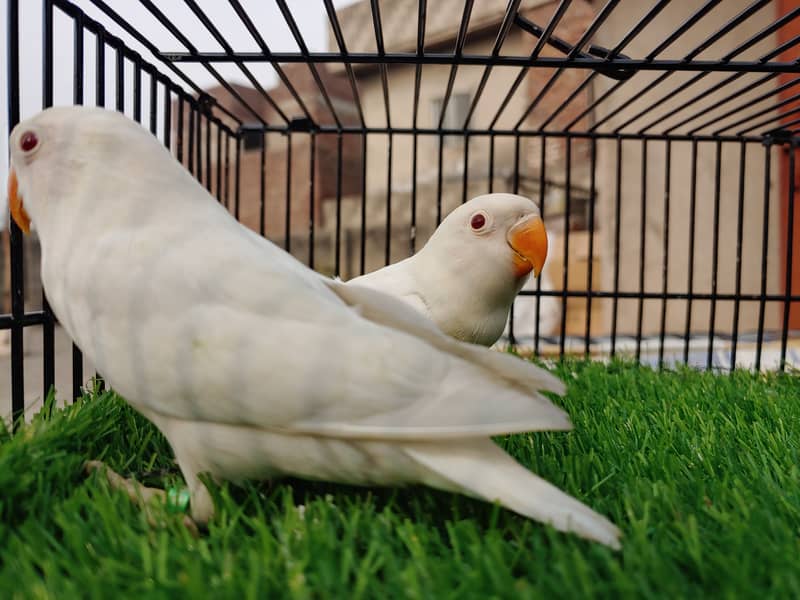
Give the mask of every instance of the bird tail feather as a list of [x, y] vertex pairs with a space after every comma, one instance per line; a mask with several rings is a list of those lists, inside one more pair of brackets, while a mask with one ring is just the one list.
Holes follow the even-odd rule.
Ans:
[[496, 501], [505, 507], [524, 516], [549, 524], [560, 531], [571, 532], [585, 538], [599, 542], [616, 550], [620, 548], [620, 530], [606, 518], [585, 505], [529, 471], [517, 462], [489, 439], [481, 440], [470, 439], [462, 444], [416, 444], [405, 447], [405, 453], [432, 473], [432, 478], [424, 482], [432, 486], [458, 492], [490, 502]]

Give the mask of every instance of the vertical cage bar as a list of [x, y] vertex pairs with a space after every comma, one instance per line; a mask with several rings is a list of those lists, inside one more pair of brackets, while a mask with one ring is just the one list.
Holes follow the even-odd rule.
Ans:
[[203, 146], [203, 150], [205, 161], [205, 187], [211, 194], [212, 184], [211, 153], [211, 121], [208, 114], [205, 114], [205, 143]]
[[[84, 101], [84, 39], [83, 12], [78, 12], [74, 18], [74, 26], [73, 33], [74, 37], [73, 70], [73, 101], [75, 105], [82, 105]], [[83, 360], [81, 350], [73, 342], [72, 347], [72, 400], [79, 398], [82, 394], [81, 386], [83, 382]]]
[[587, 284], [585, 333], [584, 350], [584, 354], [588, 358], [590, 354], [591, 331], [592, 317], [594, 252], [595, 218], [596, 180], [596, 138], [590, 139], [590, 180], [589, 203], [589, 226]]
[[342, 166], [343, 160], [342, 153], [343, 139], [341, 131], [337, 133], [336, 194], [336, 211], [335, 234], [334, 267], [334, 277], [341, 277], [341, 220], [342, 198]]
[[468, 184], [469, 160], [469, 150], [470, 138], [469, 134], [465, 132], [464, 137], [463, 167], [462, 170], [462, 196], [461, 203], [463, 204], [467, 202]]
[[490, 133], [489, 140], [489, 152], [488, 179], [488, 193], [493, 193], [494, 185], [493, 186], [494, 174], [494, 167], [495, 145], [495, 135], [492, 133]]
[[[514, 164], [513, 175], [513, 183], [512, 185], [514, 194], [518, 194], [519, 190], [520, 178], [519, 170], [520, 166], [520, 138], [519, 134], [515, 132], [514, 141], [514, 156], [513, 160]], [[516, 346], [515, 327], [515, 317], [514, 304], [512, 303], [509, 313], [509, 319], [508, 323], [509, 329], [509, 342], [511, 346]]]
[[164, 115], [163, 124], [163, 128], [164, 144], [167, 149], [171, 151], [172, 145], [172, 108], [171, 93], [168, 82], [164, 82], [164, 98], [163, 111]]
[[[412, 136], [412, 178], [410, 226], [409, 239], [409, 255], [415, 254], [416, 244], [417, 191], [417, 175], [418, 143], [418, 137], [415, 132]], [[418, 83], [417, 85], [417, 94], [418, 92]]]
[[183, 95], [179, 93], [178, 97], [176, 133], [177, 140], [176, 147], [176, 157], [179, 163], [183, 164], [184, 160], [184, 109], [185, 101]]
[[689, 220], [690, 224], [689, 237], [689, 245], [687, 275], [687, 298], [685, 324], [683, 358], [683, 362], [688, 364], [689, 358], [689, 351], [691, 331], [692, 309], [694, 277], [694, 269], [696, 214], [696, 207], [698, 148], [698, 143], [696, 139], [692, 140], [691, 161], [690, 197]]
[[[24, 330], [22, 321], [24, 316], [24, 252], [22, 240], [22, 233], [16, 222], [10, 219], [10, 231], [9, 240], [12, 325], [11, 330], [11, 387], [12, 425], [14, 432], [18, 429], [24, 414]], [[19, 0], [7, 0], [7, 73], [8, 95], [8, 134], [20, 120], [19, 17]]]
[[[418, 138], [416, 132], [418, 125], [419, 104], [422, 70], [421, 64], [417, 63], [415, 69], [413, 111], [412, 126], [415, 131], [412, 141], [412, 183], [411, 206], [411, 216], [409, 246], [409, 252], [412, 256], [416, 250], [416, 231], [418, 171], [417, 163], [418, 157]], [[426, 17], [427, 10], [425, 2], [421, 0], [418, 4], [417, 35], [417, 46], [416, 51], [418, 58], [424, 54]]]
[[222, 185], [222, 171], [223, 167], [222, 158], [222, 130], [218, 123], [216, 126], [216, 174], [215, 189], [217, 200], [221, 203], [223, 203]]
[[565, 352], [567, 310], [567, 304], [570, 246], [570, 226], [571, 198], [572, 192], [571, 188], [572, 146], [572, 137], [567, 137], [565, 141], [565, 157], [566, 161], [565, 170], [565, 199], [564, 222], [564, 254], [562, 264], [562, 311], [560, 327], [559, 350], [559, 356], [563, 357]]
[[664, 197], [663, 230], [662, 283], [662, 298], [659, 344], [658, 364], [660, 369], [664, 367], [664, 350], [666, 330], [667, 306], [668, 302], [666, 296], [668, 289], [669, 247], [670, 227], [669, 229], [670, 210], [671, 174], [671, 156], [672, 146], [669, 140], [666, 142], [665, 159], [665, 180]]
[[202, 126], [202, 119], [203, 115], [201, 107], [197, 107], [194, 112], [195, 118], [194, 124], [195, 128], [195, 167], [197, 180], [202, 184], [203, 178], [203, 158], [202, 153], [203, 149]]
[[150, 69], [149, 73], [150, 77], [149, 100], [149, 129], [153, 135], [157, 135], [157, 83], [155, 71]]
[[96, 34], [96, 49], [95, 53], [96, 75], [95, 100], [96, 107], [105, 107], [105, 87], [106, 83], [105, 76], [105, 31], [101, 26]]
[[722, 141], [716, 141], [715, 168], [713, 222], [712, 255], [711, 303], [710, 310], [708, 344], [706, 362], [706, 368], [711, 369], [713, 362], [714, 338], [717, 302], [718, 280], [719, 231], [720, 221], [720, 198], [721, 176], [721, 163]]
[[53, 0], [43, 0], [43, 10], [42, 14], [43, 22], [43, 46], [42, 51], [43, 69], [42, 73], [43, 75], [42, 100], [43, 108], [47, 108], [53, 105], [53, 62], [54, 58], [53, 41]]
[[310, 172], [310, 189], [309, 198], [308, 241], [309, 245], [308, 256], [308, 264], [309, 268], [314, 269], [315, 261], [315, 215], [316, 203], [315, 199], [316, 185], [316, 167], [315, 163], [316, 145], [316, 134], [312, 131], [310, 134], [309, 147], [310, 155], [309, 160], [310, 164], [309, 168]]
[[124, 112], [124, 90], [125, 86], [124, 73], [124, 56], [122, 47], [121, 45], [116, 48], [115, 58], [116, 60], [115, 107], [118, 112]]
[[[43, 109], [53, 105], [54, 50], [53, 45], [53, 5], [52, 0], [44, 0], [43, 9], [43, 90]], [[55, 383], [55, 319], [45, 293], [42, 288], [42, 304], [45, 317], [42, 326], [43, 348], [43, 398], [47, 397]]]
[[646, 138], [642, 142], [642, 150], [640, 208], [639, 265], [639, 294], [637, 310], [637, 320], [636, 339], [635, 359], [638, 364], [641, 358], [641, 347], [643, 327], [645, 280], [646, 250], [646, 227], [647, 205], [647, 152], [648, 148]]
[[764, 332], [765, 310], [766, 306], [768, 245], [769, 241], [770, 193], [770, 182], [772, 139], [768, 137], [765, 141], [765, 153], [763, 207], [762, 240], [761, 267], [761, 280], [759, 304], [755, 368], [756, 372], [760, 370]]
[[[427, 18], [427, 4], [426, 0], [418, 0], [416, 54], [418, 58], [424, 56], [425, 40], [425, 34]], [[413, 115], [413, 128], [417, 130], [418, 122], [418, 114], [421, 79], [421, 66], [418, 62], [415, 66], [414, 106]]]
[[230, 134], [226, 132], [225, 134], [224, 157], [224, 205], [226, 209], [230, 210], [230, 152], [231, 138]]
[[786, 357], [791, 306], [793, 266], [794, 224], [795, 175], [796, 145], [794, 140], [787, 148], [789, 154], [788, 161], [789, 165], [788, 172], [789, 182], [787, 216], [786, 224], [787, 230], [786, 243], [785, 277], [784, 290], [785, 294], [783, 320], [781, 334], [780, 365], [780, 371], [786, 371]]
[[386, 196], [386, 231], [384, 259], [386, 265], [390, 265], [391, 249], [391, 221], [392, 199], [392, 173], [393, 151], [393, 134], [389, 132], [388, 137], [387, 162]]
[[361, 180], [361, 209], [360, 232], [360, 257], [359, 274], [362, 275], [365, 273], [366, 263], [366, 214], [367, 192], [367, 135], [365, 131], [362, 131], [361, 138], [361, 159], [362, 163]]
[[241, 133], [239, 133], [236, 138], [235, 147], [235, 186], [234, 209], [234, 216], [238, 222], [240, 216], [241, 179], [241, 152], [242, 142]]
[[141, 80], [142, 76], [141, 61], [140, 57], [137, 55], [134, 61], [133, 92], [134, 96], [133, 113], [134, 120], [141, 123]]
[[284, 247], [287, 252], [291, 253], [291, 186], [292, 164], [292, 133], [287, 131], [286, 138], [287, 149], [286, 152], [287, 161], [286, 176], [286, 192], [285, 215], [285, 234]]
[[444, 139], [443, 135], [439, 132], [438, 137], [437, 187], [436, 206], [436, 222], [437, 228], [442, 220], [442, 204], [443, 182], [443, 151]]
[[[545, 216], [545, 201], [547, 188], [546, 175], [547, 164], [546, 159], [546, 151], [547, 145], [545, 136], [540, 136], [541, 145], [539, 173], [540, 215], [544, 222]], [[541, 297], [541, 275], [537, 281], [537, 292], [535, 302], [535, 317], [536, 321], [534, 324], [534, 355], [539, 356], [540, 345]]]
[[266, 151], [267, 139], [266, 132], [262, 130], [261, 135], [260, 162], [259, 173], [259, 232], [263, 237], [265, 234], [266, 193]]
[[194, 167], [194, 148], [195, 128], [194, 121], [196, 112], [194, 106], [189, 105], [189, 110], [187, 126], [188, 139], [187, 148], [187, 170], [194, 175], [195, 174]]
[[744, 218], [744, 208], [746, 156], [747, 143], [742, 141], [740, 145], [739, 176], [739, 186], [737, 220], [736, 254], [735, 295], [733, 312], [732, 335], [731, 364], [731, 370], [736, 369], [736, 363], [739, 333], [739, 319], [741, 299], [742, 267], [743, 228]]
[[618, 318], [619, 288], [620, 276], [620, 253], [621, 231], [621, 210], [622, 188], [622, 139], [616, 138], [616, 182], [615, 205], [614, 260], [613, 293], [612, 306], [611, 341], [611, 357], [614, 357], [616, 353], [616, 345]]

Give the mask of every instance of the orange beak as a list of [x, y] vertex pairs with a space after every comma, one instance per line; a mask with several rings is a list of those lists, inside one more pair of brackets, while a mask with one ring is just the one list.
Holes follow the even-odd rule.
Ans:
[[546, 260], [548, 248], [548, 241], [543, 221], [539, 216], [531, 215], [522, 219], [509, 229], [507, 236], [507, 242], [514, 251], [514, 270], [517, 277], [521, 277], [533, 270], [534, 276], [539, 276]]
[[18, 194], [18, 181], [13, 167], [10, 168], [8, 183], [8, 198], [10, 211], [13, 219], [24, 233], [29, 233], [31, 220], [23, 205], [22, 199]]

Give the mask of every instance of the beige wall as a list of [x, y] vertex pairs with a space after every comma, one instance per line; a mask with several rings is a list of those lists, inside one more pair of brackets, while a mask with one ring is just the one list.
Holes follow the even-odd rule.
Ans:
[[[487, 129], [519, 72], [517, 67], [494, 67], [470, 123], [471, 129]], [[392, 127], [412, 127], [415, 67], [401, 65], [388, 69]], [[418, 123], [419, 128], [437, 127], [432, 112], [432, 102], [444, 95], [450, 71], [449, 65], [425, 65], [422, 70]], [[513, 127], [538, 91], [554, 72], [550, 69], [532, 69], [514, 95], [494, 128], [505, 131]], [[381, 79], [376, 72], [358, 72], [359, 86], [367, 124], [371, 126], [384, 126], [386, 122]], [[586, 73], [582, 71], [572, 71], [564, 74], [539, 107], [533, 112], [526, 125], [537, 125], [558, 106], [564, 95], [573, 89]], [[409, 186], [411, 174], [412, 137], [405, 135], [394, 135], [393, 187], [400, 191]], [[368, 189], [372, 191], [386, 189], [386, 158], [388, 147], [387, 136], [371, 136], [368, 148], [369, 158], [378, 157], [369, 168]], [[438, 137], [421, 135], [418, 139], [418, 181], [435, 180], [438, 156]], [[586, 2], [575, 2], [558, 34], [569, 40], [575, 40], [592, 17], [591, 8]], [[485, 178], [488, 172], [489, 138], [472, 138], [469, 149], [469, 177]], [[458, 70], [452, 94], [465, 93], [473, 97], [484, 71], [482, 66], [461, 66]], [[502, 48], [502, 54], [525, 56], [531, 52], [536, 42], [534, 37], [516, 28], [512, 28]], [[497, 136], [495, 147], [495, 173], [513, 173], [514, 142], [512, 137]], [[490, 54], [496, 32], [496, 26], [481, 33], [469, 35], [464, 54]], [[540, 144], [539, 140], [527, 139], [522, 143], [521, 160], [522, 169], [532, 171], [539, 168]], [[463, 170], [463, 153], [461, 145], [444, 146], [444, 171], [449, 174], [460, 174]], [[563, 142], [548, 138], [548, 161], [554, 164], [563, 162]], [[527, 16], [536, 22], [547, 22], [555, 4], [551, 2], [528, 12]], [[573, 108], [554, 121], [556, 126], [569, 120], [579, 111]], [[542, 52], [543, 56], [559, 54], [547, 46]], [[578, 101], [574, 104], [582, 109], [585, 105]]]
[[[643, 142], [634, 140], [622, 143], [622, 169], [619, 271], [620, 291], [639, 291], [639, 285]], [[671, 150], [668, 291], [687, 292], [690, 227], [691, 167], [691, 142], [672, 142]], [[742, 261], [742, 293], [759, 293], [761, 277], [761, 253], [764, 193], [764, 146], [750, 143], [746, 153]], [[664, 204], [666, 143], [652, 140], [647, 144], [646, 197], [645, 291], [661, 292], [664, 236]], [[716, 143], [706, 142], [698, 144], [694, 282], [695, 293], [712, 292], [713, 227], [716, 157]], [[736, 248], [740, 147], [739, 143], [722, 143], [720, 157], [720, 208], [718, 293], [735, 292]], [[611, 140], [598, 144], [598, 229], [603, 257], [602, 288], [613, 289], [616, 182], [616, 142]], [[660, 57], [680, 58], [748, 4], [738, 0], [721, 3], [713, 12], [713, 18], [704, 19]], [[632, 57], [644, 56], [686, 16], [685, 3], [673, 3], [624, 52]], [[777, 150], [773, 151], [770, 194], [768, 292], [779, 293], [778, 213]], [[699, 57], [719, 57], [772, 22], [776, 18], [770, 5]], [[695, 74], [677, 73], [651, 93], [643, 96], [601, 127], [603, 131], [610, 131]], [[713, 73], [695, 86], [672, 98], [626, 130], [636, 131], [712, 84], [730, 75]], [[618, 11], [602, 29], [598, 42], [607, 46], [617, 42], [646, 8], [644, 3], [633, 11]], [[660, 73], [654, 72], [638, 74], [598, 107], [598, 120], [632, 97]], [[746, 75], [722, 94], [709, 94], [690, 110], [703, 116], [677, 132], [681, 132], [731, 108], [732, 104], [706, 115], [703, 108], [761, 75]], [[618, 305], [619, 332], [636, 333], [638, 300], [623, 300]], [[686, 318], [686, 301], [669, 301], [666, 326], [668, 332], [683, 332]], [[660, 328], [661, 300], [651, 300], [644, 303], [644, 333], [653, 333]], [[694, 301], [692, 311], [692, 330], [707, 331], [709, 327], [710, 302]], [[731, 332], [733, 313], [733, 302], [718, 303], [715, 326], [718, 332]], [[741, 303], [740, 332], [757, 328], [758, 303]], [[744, 59], [755, 58], [776, 46], [772, 36], [740, 56]], [[768, 306], [766, 327], [779, 327], [777, 306]], [[601, 95], [614, 81], [604, 77], [596, 77], [595, 95]], [[736, 100], [740, 103], [771, 88], [765, 86]], [[605, 301], [605, 323], [611, 323], [611, 301]], [[688, 112], [665, 121], [669, 126], [679, 122]], [[731, 122], [743, 116], [740, 112], [723, 123]], [[661, 124], [650, 131], [660, 132]]]

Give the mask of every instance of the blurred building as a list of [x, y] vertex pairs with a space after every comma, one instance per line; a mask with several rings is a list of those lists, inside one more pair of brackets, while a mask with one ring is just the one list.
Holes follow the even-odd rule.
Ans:
[[[310, 260], [310, 221], [314, 222], [314, 267], [347, 278], [400, 260], [422, 246], [442, 217], [464, 200], [489, 191], [517, 191], [540, 202], [553, 243], [544, 276], [552, 290], [586, 291], [591, 277], [593, 289], [654, 296], [639, 303], [639, 298], [595, 298], [591, 305], [591, 335], [609, 334], [615, 320], [618, 334], [635, 334], [641, 318], [644, 336], [659, 331], [663, 310], [667, 332], [683, 332], [689, 314], [690, 331], [709, 331], [711, 302], [698, 300], [688, 309], [686, 299], [660, 300], [665, 280], [671, 292], [710, 293], [713, 279], [719, 294], [761, 294], [761, 203], [766, 179], [771, 190], [766, 282], [768, 294], [783, 294], [786, 269], [788, 182], [787, 159], [773, 160], [770, 172], [764, 173], [764, 155], [751, 145], [745, 161], [742, 265], [737, 285], [736, 247], [739, 187], [739, 145], [723, 143], [719, 159], [714, 141], [697, 143], [696, 177], [692, 183], [692, 142], [630, 139], [618, 145], [613, 137], [596, 140], [594, 188], [589, 137], [488, 135], [487, 130], [587, 130], [599, 122], [607, 132], [626, 125], [631, 116], [652, 107], [637, 125], [656, 123], [701, 89], [725, 78], [725, 73], [705, 73], [703, 84], [671, 97], [668, 92], [697, 74], [676, 72], [665, 85], [648, 94], [641, 90], [661, 73], [643, 71], [626, 83], [599, 74], [583, 87], [588, 71], [566, 68], [548, 89], [554, 69], [469, 66], [394, 64], [352, 64], [358, 95], [354, 94], [344, 64], [316, 64], [328, 100], [305, 64], [282, 66], [293, 91], [283, 83], [268, 91], [283, 116], [256, 89], [234, 86], [266, 123], [281, 127], [294, 120], [296, 133], [247, 134], [243, 148], [239, 215], [245, 224], [283, 245], [304, 262]], [[382, 41], [387, 52], [417, 52], [417, 0], [381, 2]], [[444, 0], [426, 5], [425, 52], [452, 53], [458, 41], [463, 0]], [[474, 4], [463, 42], [463, 54], [491, 54], [507, 5], [506, 0], [486, 0]], [[348, 52], [375, 52], [375, 36], [371, 3], [363, 0], [336, 11]], [[680, 58], [744, 8], [745, 1], [724, 3], [663, 53], [663, 57]], [[673, 3], [624, 49], [630, 56], [643, 56], [686, 19], [687, 5]], [[599, 2], [575, 0], [554, 32], [562, 40], [574, 44], [595, 16]], [[753, 331], [758, 327], [759, 302], [718, 302], [714, 329], [730, 333], [734, 311], [740, 311], [739, 331]], [[592, 41], [611, 48], [649, 8], [643, 4], [613, 12]], [[713, 46], [714, 57], [735, 48], [774, 21], [774, 9], [760, 11]], [[528, 56], [539, 39], [516, 25], [509, 28], [498, 54]], [[518, 13], [538, 26], [548, 23], [557, 4], [554, 0], [522, 0]], [[576, 297], [566, 297], [567, 334], [585, 334], [587, 300]], [[304, 118], [327, 126], [335, 123], [331, 107], [349, 133], [341, 134], [341, 177], [337, 135], [302, 132]], [[247, 123], [255, 119], [223, 88], [208, 90]], [[776, 35], [767, 35], [741, 57], [750, 60], [779, 45]], [[783, 304], [774, 301], [765, 306], [765, 328], [780, 328]], [[698, 101], [690, 111], [698, 116], [732, 90], [723, 88]], [[719, 263], [713, 272], [714, 195], [719, 195]], [[592, 111], [587, 107], [614, 87], [614, 91]], [[328, 44], [331, 51], [341, 50], [331, 31]], [[664, 178], [668, 145], [670, 149], [669, 182]], [[542, 56], [562, 55], [546, 44]], [[439, 136], [440, 129], [473, 133]], [[589, 232], [593, 210], [595, 232], [592, 249]], [[310, 174], [312, 137], [314, 142], [314, 179]], [[364, 137], [357, 130], [364, 124], [373, 130]], [[262, 164], [265, 183], [263, 210], [261, 200]], [[442, 114], [451, 76], [452, 88]], [[800, 320], [797, 309], [789, 322]]]
[[[552, 239], [562, 239], [565, 225], [571, 229], [570, 282], [585, 289], [588, 260], [590, 146], [587, 139], [571, 139], [570, 218], [567, 226], [564, 219], [567, 178], [565, 170], [567, 143], [564, 137], [521, 137], [517, 146], [514, 136], [451, 135], [440, 138], [435, 130], [474, 130], [530, 128], [550, 118], [551, 127], [560, 128], [579, 116], [587, 106], [588, 91], [584, 89], [566, 109], [560, 101], [588, 75], [580, 70], [565, 71], [548, 94], [538, 96], [555, 70], [506, 67], [461, 66], [456, 70], [449, 99], [446, 95], [452, 68], [448, 65], [426, 65], [420, 68], [419, 95], [414, 113], [417, 70], [414, 65], [392, 65], [386, 69], [389, 106], [385, 102], [383, 76], [377, 65], [353, 65], [366, 123], [371, 126], [430, 130], [428, 134], [370, 134], [367, 145], [367, 173], [368, 221], [372, 224], [365, 270], [370, 271], [386, 263], [385, 247], [381, 247], [386, 221], [387, 203], [391, 203], [392, 242], [388, 256], [393, 263], [421, 246], [435, 228], [438, 213], [445, 215], [464, 200], [490, 191], [517, 192], [539, 201], [544, 180], [545, 217]], [[400, 0], [380, 5], [385, 51], [414, 53], [418, 45], [417, 0]], [[427, 5], [424, 51], [452, 53], [456, 46], [464, 4], [461, 0], [444, 0]], [[473, 5], [462, 53], [491, 55], [506, 8], [506, 0], [487, 0]], [[344, 39], [350, 52], [374, 52], [376, 48], [370, 3], [362, 0], [338, 11]], [[588, 2], [574, 1], [560, 23], [556, 34], [569, 43], [575, 43], [594, 17], [594, 10]], [[529, 56], [539, 39], [513, 25], [499, 48], [499, 54]], [[517, 12], [534, 23], [547, 24], [557, 3], [551, 0], [523, 0]], [[561, 268], [564, 258], [559, 244], [554, 245], [544, 275], [553, 289], [561, 289]], [[584, 299], [570, 298], [567, 315], [582, 316], [586, 308]], [[349, 256], [347, 275], [358, 269], [357, 256]], [[555, 49], [544, 45], [540, 56], [561, 56]], [[352, 198], [350, 214], [356, 216], [359, 198]], [[333, 35], [328, 43], [331, 51], [339, 50]], [[475, 103], [476, 92], [486, 74], [483, 90]], [[344, 74], [343, 65], [333, 65], [337, 72]], [[411, 210], [415, 210], [415, 225], [411, 226]], [[447, 98], [446, 110], [442, 119], [442, 106]], [[584, 126], [590, 116], [578, 121]]]
[[[309, 229], [312, 219], [319, 238], [315, 241], [322, 246], [317, 252], [322, 260], [321, 271], [333, 271], [329, 259], [333, 237], [327, 234], [332, 228], [323, 205], [337, 196], [338, 156], [341, 150], [341, 195], [355, 194], [361, 187], [361, 145], [358, 136], [342, 135], [341, 149], [336, 135], [310, 135], [303, 131], [309, 118], [317, 124], [328, 125], [335, 123], [333, 117], [308, 66], [300, 63], [282, 66], [284, 74], [293, 86], [292, 92], [283, 84], [267, 91], [274, 104], [270, 103], [261, 92], [249, 86], [230, 84], [232, 88], [256, 114], [234, 99], [230, 91], [219, 85], [205, 91], [218, 102], [228, 107], [251, 131], [245, 133], [240, 151], [240, 189], [238, 201], [238, 217], [245, 225], [283, 246], [287, 245], [287, 229], [289, 233], [288, 246], [298, 258], [307, 259], [309, 250]], [[342, 125], [354, 125], [356, 116], [350, 88], [344, 78], [331, 72], [325, 63], [315, 67]], [[234, 158], [236, 149], [232, 142], [218, 154], [215, 130], [213, 126], [210, 147], [213, 192], [218, 156], [228, 154], [228, 168], [221, 177], [229, 183], [223, 194], [232, 213], [236, 210]], [[293, 121], [298, 132], [289, 134], [256, 131], [261, 125], [256, 115], [269, 125], [283, 126]], [[190, 115], [188, 109], [184, 114], [183, 138], [187, 141]], [[177, 135], [178, 102], [173, 105], [174, 131]], [[222, 119], [235, 131], [237, 125], [223, 115]], [[314, 149], [314, 180], [311, 176], [312, 144]], [[184, 164], [189, 165], [188, 147], [185, 142]], [[205, 121], [201, 118], [201, 136], [205, 135]], [[263, 202], [262, 197], [262, 166], [264, 173]], [[201, 169], [205, 161], [201, 155]], [[209, 174], [201, 174], [201, 180]]]
[[[416, 122], [427, 134], [386, 133], [387, 124], [393, 129], [412, 128], [416, 69], [411, 64], [387, 67], [387, 109], [381, 72], [376, 65], [352, 65], [359, 97], [355, 96], [343, 65], [322, 63], [315, 65], [329, 99], [325, 100], [309, 68], [301, 63], [282, 66], [285, 81], [266, 91], [283, 115], [257, 89], [235, 84], [232, 89], [253, 109], [249, 110], [220, 85], [206, 92], [233, 111], [247, 125], [261, 125], [253, 113], [269, 125], [283, 126], [293, 121], [297, 133], [246, 133], [242, 150], [239, 216], [243, 223], [266, 236], [281, 245], [287, 245], [297, 258], [309, 260], [310, 220], [314, 221], [314, 267], [323, 272], [335, 273], [336, 214], [340, 214], [339, 274], [345, 279], [399, 260], [422, 246], [442, 217], [464, 200], [489, 191], [513, 191], [539, 199], [543, 158], [548, 229], [558, 238], [564, 227], [565, 139], [521, 137], [517, 146], [512, 136], [462, 135], [437, 136], [440, 120], [442, 129], [487, 129], [493, 120], [501, 130], [512, 127], [553, 72], [549, 69], [527, 70], [512, 91], [519, 68], [497, 67], [490, 70], [480, 99], [472, 106], [476, 88], [484, 74], [484, 67], [462, 67], [457, 71], [443, 118], [441, 113], [451, 67], [444, 65], [421, 66]], [[589, 146], [585, 139], [571, 142], [571, 204], [569, 228], [577, 233], [570, 239], [574, 249], [585, 243], [589, 202]], [[416, 0], [402, 0], [382, 5], [383, 35], [386, 51], [415, 51], [417, 33]], [[428, 4], [425, 50], [452, 52], [458, 33], [462, 1], [450, 0]], [[490, 53], [506, 7], [506, 0], [488, 0], [473, 7], [463, 53]], [[349, 52], [375, 49], [370, 2], [358, 2], [337, 11]], [[586, 1], [577, 0], [561, 24], [558, 35], [573, 43], [591, 20], [594, 11]], [[341, 136], [341, 176], [337, 173], [339, 146], [337, 134], [311, 134], [301, 131], [309, 115], [316, 124], [334, 125], [332, 107], [342, 126], [358, 128], [363, 124], [380, 130], [365, 136], [354, 130]], [[512, 26], [500, 49], [505, 54], [526, 55], [533, 50], [538, 38]], [[536, 22], [547, 21], [554, 4], [551, 0], [524, 0], [519, 13]], [[555, 96], [542, 99], [530, 112], [523, 123], [544, 119], [560, 107]], [[586, 106], [585, 94], [552, 120], [556, 126], [574, 119]], [[565, 92], [576, 86], [585, 74], [578, 71], [566, 73], [553, 90]], [[584, 279], [588, 265], [585, 251], [573, 267], [571, 278]], [[558, 274], [563, 258], [555, 246], [548, 271]], [[222, 177], [228, 181], [227, 202], [233, 213], [233, 170]], [[211, 167], [216, 172], [216, 135], [211, 135]], [[315, 145], [313, 191], [310, 172], [312, 136]], [[570, 299], [576, 310], [584, 311], [584, 300]], [[188, 111], [184, 115], [184, 140], [188, 140]], [[544, 46], [542, 55], [556, 55], [552, 48]], [[329, 49], [339, 50], [331, 32]], [[262, 163], [264, 171], [264, 202], [261, 197]], [[172, 110], [177, 135], [177, 108]], [[205, 158], [193, 163], [203, 169]], [[182, 161], [191, 167], [188, 155]]]

